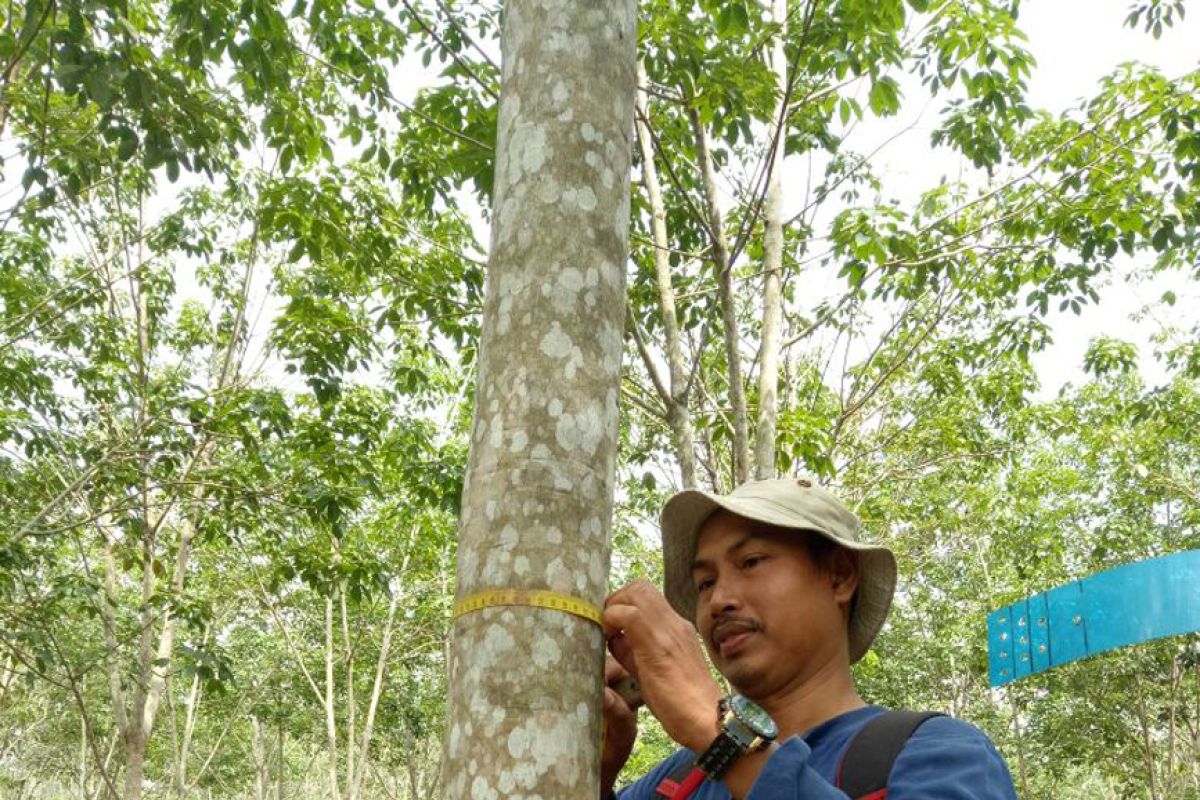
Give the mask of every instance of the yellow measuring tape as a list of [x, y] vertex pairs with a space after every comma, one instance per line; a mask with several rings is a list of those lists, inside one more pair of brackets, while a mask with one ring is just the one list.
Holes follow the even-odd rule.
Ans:
[[[477, 592], [455, 602], [452, 609], [452, 621], [468, 613], [491, 607], [506, 606], [529, 606], [556, 610], [589, 620], [597, 624], [602, 624], [602, 613], [600, 607], [580, 598], [547, 590], [509, 589], [500, 589]], [[629, 678], [616, 688], [625, 696], [638, 691], [637, 682]], [[607, 733], [607, 725], [601, 724], [600, 756], [602, 760]]]
[[486, 608], [500, 606], [529, 606], [560, 611], [591, 621], [599, 625], [602, 621], [602, 613], [600, 607], [580, 598], [547, 590], [519, 589], [495, 589], [474, 593], [454, 603], [452, 613], [452, 621], [468, 613]]

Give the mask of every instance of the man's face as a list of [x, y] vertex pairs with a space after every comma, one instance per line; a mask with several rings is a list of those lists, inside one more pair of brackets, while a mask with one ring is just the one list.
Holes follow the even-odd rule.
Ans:
[[830, 566], [815, 564], [801, 534], [754, 522], [721, 510], [704, 522], [698, 537], [693, 579], [697, 592], [696, 624], [715, 665], [738, 692], [757, 700], [802, 684], [822, 670], [848, 664], [845, 610], [858, 582], [853, 560], [843, 553], [832, 558]]

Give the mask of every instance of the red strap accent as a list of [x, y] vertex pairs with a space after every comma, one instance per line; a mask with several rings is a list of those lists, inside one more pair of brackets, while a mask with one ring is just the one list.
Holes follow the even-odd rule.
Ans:
[[687, 800], [700, 785], [706, 780], [707, 776], [701, 769], [695, 767], [678, 786], [675, 792], [671, 797], [671, 800]]
[[663, 779], [655, 789], [655, 793], [671, 800], [687, 800], [707, 777], [706, 773], [698, 768], [693, 768], [682, 780], [677, 782], [670, 777]]
[[887, 789], [885, 788], [878, 791], [862, 797], [857, 800], [885, 800], [887, 793]]

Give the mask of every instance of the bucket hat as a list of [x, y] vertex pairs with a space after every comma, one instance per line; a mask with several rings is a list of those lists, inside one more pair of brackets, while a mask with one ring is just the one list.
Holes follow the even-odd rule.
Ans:
[[699, 529], [714, 512], [723, 509], [741, 517], [778, 527], [817, 534], [859, 555], [859, 583], [849, 619], [849, 663], [855, 663], [865, 654], [887, 616], [895, 591], [897, 571], [895, 556], [889, 548], [868, 544], [860, 539], [860, 523], [857, 517], [831, 493], [807, 479], [785, 478], [746, 482], [727, 495], [688, 489], [675, 495], [664, 506], [660, 519], [663, 541], [665, 597], [675, 610], [694, 624], [697, 597], [692, 575]]

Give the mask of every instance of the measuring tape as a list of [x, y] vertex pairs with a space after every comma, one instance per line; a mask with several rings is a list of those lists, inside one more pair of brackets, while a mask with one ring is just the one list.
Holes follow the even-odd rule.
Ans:
[[[499, 589], [477, 592], [455, 602], [452, 608], [452, 622], [465, 614], [491, 607], [506, 606], [530, 606], [564, 612], [602, 625], [602, 611], [598, 606], [580, 598], [547, 590], [517, 589]], [[613, 687], [628, 703], [641, 705], [640, 688], [636, 680], [631, 677], [627, 677]], [[602, 759], [607, 732], [606, 725], [601, 724], [600, 755]]]
[[547, 590], [521, 589], [496, 589], [482, 591], [468, 596], [454, 603], [452, 613], [452, 621], [465, 614], [491, 607], [504, 606], [529, 606], [560, 611], [591, 621], [599, 625], [602, 624], [602, 612], [600, 608], [589, 602], [580, 598]]

